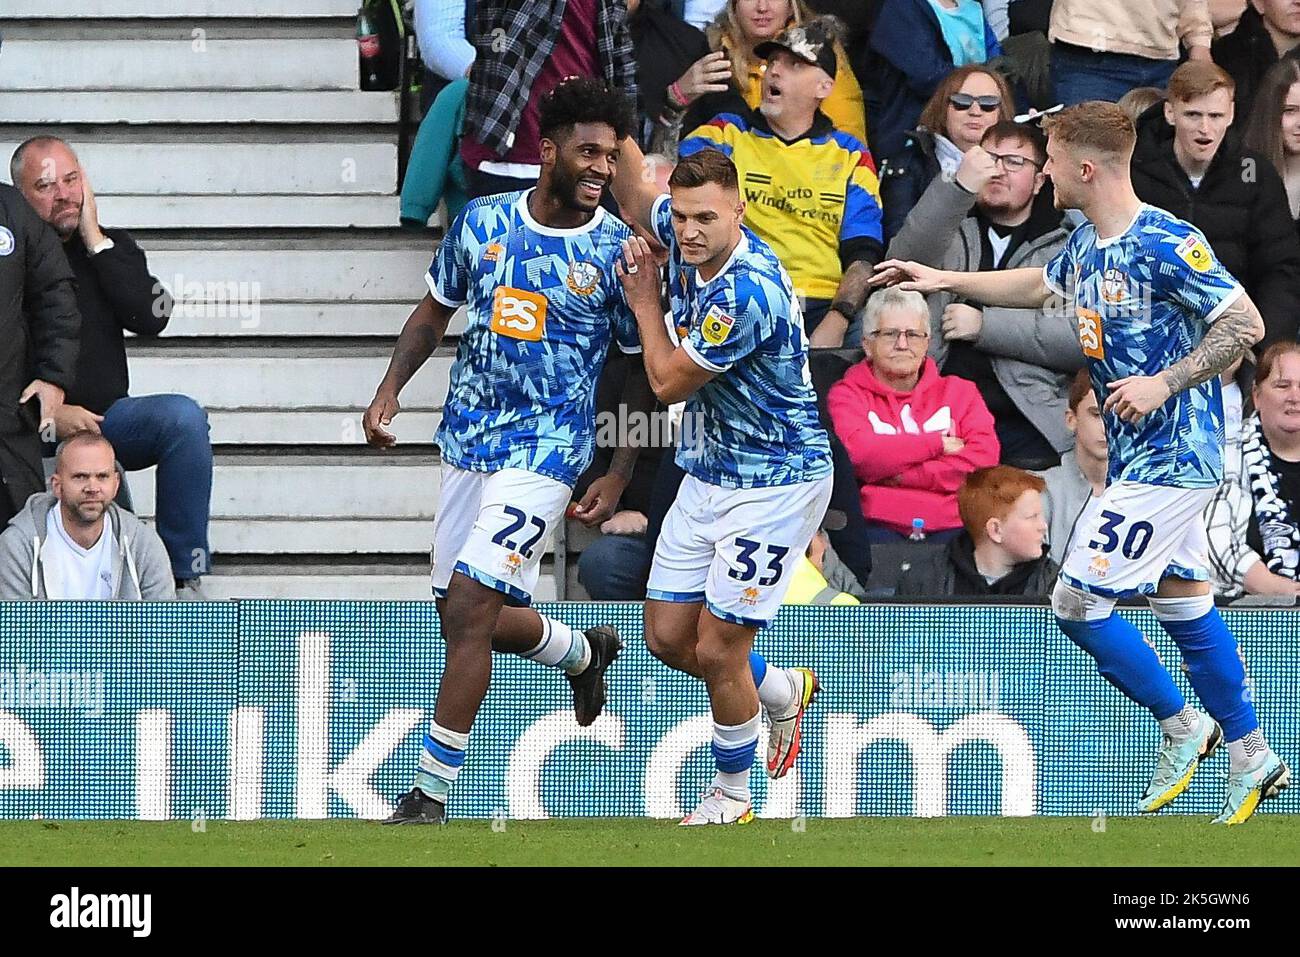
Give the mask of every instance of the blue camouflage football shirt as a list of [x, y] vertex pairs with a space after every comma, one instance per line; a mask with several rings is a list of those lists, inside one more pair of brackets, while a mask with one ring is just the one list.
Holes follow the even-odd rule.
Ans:
[[467, 325], [461, 336], [437, 439], [444, 460], [461, 469], [488, 472], [517, 467], [573, 485], [591, 460], [595, 444], [594, 407], [596, 386], [612, 337], [624, 352], [641, 351], [634, 319], [613, 269], [631, 229], [599, 207], [587, 225], [572, 229], [549, 228], [534, 221], [527, 210], [528, 190], [479, 198], [465, 206], [438, 247], [426, 278], [432, 296], [447, 307], [467, 305]]
[[684, 263], [673, 231], [669, 196], [658, 198], [650, 214], [657, 238], [670, 251], [669, 290], [672, 315], [682, 347], [694, 361], [717, 376], [687, 399], [677, 463], [689, 474], [708, 484], [734, 488], [769, 487], [812, 481], [831, 473], [830, 441], [820, 422], [808, 364], [808, 345], [799, 308], [788, 275], [771, 249], [747, 228], [728, 263], [711, 280], [701, 283], [694, 267]]
[[[1059, 255], [1044, 267], [1045, 284], [1073, 304], [1094, 390], [1100, 404], [1112, 393], [1107, 384], [1129, 376], [1153, 376], [1184, 358], [1199, 344], [1207, 327], [1243, 292], [1239, 284], [1215, 258], [1199, 229], [1159, 208], [1143, 205], [1131, 226], [1119, 236], [1099, 241], [1092, 223], [1076, 229]], [[1223, 473], [1223, 412], [1219, 380], [1215, 378], [1171, 397], [1164, 405], [1132, 424], [1104, 412], [1109, 454], [1108, 482], [1125, 481], [1182, 488], [1202, 488], [1220, 485]]]

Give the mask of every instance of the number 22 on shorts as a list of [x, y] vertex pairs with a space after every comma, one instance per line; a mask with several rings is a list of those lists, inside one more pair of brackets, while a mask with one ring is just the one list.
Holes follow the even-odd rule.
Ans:
[[547, 308], [547, 300], [538, 294], [508, 287], [497, 287], [494, 294], [491, 328], [495, 333], [512, 338], [535, 342], [541, 340], [544, 333]]

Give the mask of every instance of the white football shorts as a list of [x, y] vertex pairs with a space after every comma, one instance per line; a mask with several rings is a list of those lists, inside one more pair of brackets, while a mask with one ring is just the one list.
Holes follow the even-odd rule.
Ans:
[[803, 556], [826, 511], [831, 493], [831, 476], [809, 482], [773, 487], [737, 489], [711, 485], [687, 474], [663, 523], [650, 572], [647, 599], [671, 602], [703, 602], [716, 617], [735, 623], [763, 627], [777, 614], [799, 560]]
[[539, 577], [541, 560], [546, 547], [563, 517], [572, 493], [571, 487], [554, 479], [514, 467], [494, 472], [467, 471], [443, 462], [432, 554], [432, 589], [435, 597], [445, 597], [453, 573], [457, 571], [526, 605], [530, 603]]

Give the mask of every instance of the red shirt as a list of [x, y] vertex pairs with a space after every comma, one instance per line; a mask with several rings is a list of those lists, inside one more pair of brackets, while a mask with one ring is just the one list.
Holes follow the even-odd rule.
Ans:
[[566, 78], [572, 76], [597, 77], [602, 75], [597, 50], [597, 34], [598, 0], [567, 0], [555, 45], [528, 93], [528, 99], [515, 132], [512, 146], [505, 156], [497, 157], [486, 147], [467, 136], [461, 142], [461, 157], [469, 168], [477, 169], [482, 162], [491, 161], [536, 165], [540, 163], [539, 120], [540, 99]]

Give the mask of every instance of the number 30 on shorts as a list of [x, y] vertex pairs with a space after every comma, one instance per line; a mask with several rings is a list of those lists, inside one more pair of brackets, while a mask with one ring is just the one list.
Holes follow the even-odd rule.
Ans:
[[[511, 521], [507, 526], [492, 537], [493, 543], [513, 551], [517, 551], [525, 560], [530, 560], [533, 556], [532, 550], [545, 533], [547, 528], [546, 523], [536, 516], [530, 516], [521, 510], [505, 504], [502, 508]], [[530, 525], [537, 531], [519, 545], [513, 537], [523, 529], [526, 525]]]
[[[752, 581], [758, 573], [758, 564], [754, 559], [755, 554], [763, 547], [761, 543], [737, 536], [735, 543], [739, 551], [736, 560], [741, 564], [740, 568], [732, 567], [728, 573], [730, 578], [743, 582]], [[766, 549], [768, 560], [766, 568], [767, 574], [757, 582], [764, 587], [775, 584], [783, 574], [783, 560], [789, 552], [789, 547], [767, 544]]]
[[[1091, 540], [1088, 547], [1107, 553], [1113, 552], [1121, 543], [1119, 529], [1126, 521], [1125, 516], [1109, 510], [1103, 510], [1100, 515], [1104, 520], [1098, 531], [1099, 537]], [[1153, 533], [1152, 523], [1142, 521], [1130, 523], [1127, 533], [1124, 537], [1121, 551], [1125, 558], [1132, 560], [1138, 560], [1148, 547]]]

